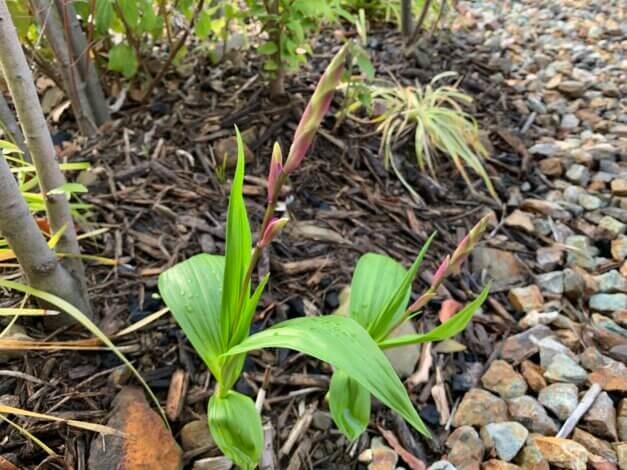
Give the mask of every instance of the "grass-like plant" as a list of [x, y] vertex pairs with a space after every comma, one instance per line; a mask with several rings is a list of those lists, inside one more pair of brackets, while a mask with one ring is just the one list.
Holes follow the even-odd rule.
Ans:
[[[407, 335], [390, 338], [391, 333], [405, 321], [414, 316], [435, 296], [441, 284], [447, 276], [457, 271], [485, 230], [489, 218], [484, 217], [461, 242], [452, 255], [445, 258], [436, 272], [428, 289], [407, 307], [412, 288], [412, 282], [433, 239], [433, 234], [426, 242], [409, 270], [390, 257], [374, 253], [367, 253], [360, 258], [353, 274], [349, 310], [349, 317], [353, 318], [365, 329], [382, 350], [410, 344], [441, 341], [453, 337], [464, 329], [476, 311], [486, 299], [489, 291], [488, 287], [472, 302], [451, 318], [428, 333]], [[370, 393], [346, 373], [339, 369], [334, 372], [329, 388], [329, 403], [332, 416], [339, 429], [351, 439], [355, 439], [366, 429], [370, 414]]]
[[[258, 348], [277, 347], [297, 350], [331, 364], [367, 394], [373, 394], [383, 403], [397, 412], [422, 434], [429, 435], [429, 431], [420, 419], [403, 386], [381, 349], [387, 344], [378, 344], [360, 322], [353, 317], [329, 316], [299, 318], [286, 321], [251, 336], [249, 331], [258, 302], [268, 280], [268, 275], [261, 279], [256, 288], [252, 289], [252, 273], [261, 254], [288, 221], [273, 217], [281, 188], [290, 174], [299, 167], [328, 108], [343, 72], [347, 51], [345, 46], [334, 58], [323, 75], [297, 128], [287, 159], [284, 164], [280, 147], [275, 144], [268, 179], [267, 205], [258, 240], [254, 245], [242, 193], [244, 173], [244, 156], [241, 135], [237, 132], [238, 160], [232, 185], [227, 215], [225, 256], [200, 254], [176, 265], [160, 275], [159, 290], [167, 306], [197, 352], [215, 377], [217, 385], [208, 405], [208, 423], [213, 437], [221, 451], [243, 469], [253, 469], [260, 458], [263, 442], [261, 419], [251, 398], [232, 390], [241, 373], [246, 353]], [[387, 311], [396, 313], [410, 289], [412, 278], [402, 279], [402, 294]], [[390, 316], [386, 313], [379, 322], [382, 331], [404, 317], [398, 315]], [[348, 426], [339, 426], [350, 438], [354, 437], [354, 432], [346, 432]], [[369, 298], [377, 297], [373, 291], [361, 292]], [[396, 277], [388, 280], [392, 284], [400, 280]]]
[[396, 166], [392, 149], [393, 143], [408, 132], [414, 132], [414, 145], [417, 164], [421, 171], [428, 171], [432, 177], [437, 178], [437, 153], [443, 154], [450, 158], [470, 189], [474, 192], [471, 178], [467, 171], [469, 167], [482, 179], [491, 196], [498, 201], [498, 196], [483, 164], [487, 151], [480, 141], [479, 129], [475, 119], [463, 109], [463, 105], [471, 103], [473, 98], [451, 85], [437, 86], [438, 82], [456, 75], [454, 72], [445, 72], [434, 77], [429, 84], [424, 87], [418, 86], [385, 86], [373, 85], [371, 89], [372, 101], [383, 104], [384, 112], [380, 115], [373, 118], [373, 122], [378, 123], [377, 129], [382, 135], [380, 151], [384, 154], [386, 167], [391, 164], [394, 170], [400, 175]]

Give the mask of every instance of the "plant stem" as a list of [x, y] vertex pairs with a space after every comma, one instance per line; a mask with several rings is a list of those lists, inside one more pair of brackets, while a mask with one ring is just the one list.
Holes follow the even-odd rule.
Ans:
[[432, 0], [425, 0], [422, 10], [413, 32], [406, 45], [411, 46], [415, 43], [420, 35], [423, 25], [425, 21], [432, 2]]
[[144, 102], [151, 94], [156, 85], [163, 77], [172, 63], [180, 49], [182, 48], [202, 9], [204, 4], [204, 0], [197, 1], [198, 2], [192, 18], [189, 25], [185, 30], [177, 42], [171, 50], [165, 62], [155, 77], [150, 82], [142, 96], [141, 101]]

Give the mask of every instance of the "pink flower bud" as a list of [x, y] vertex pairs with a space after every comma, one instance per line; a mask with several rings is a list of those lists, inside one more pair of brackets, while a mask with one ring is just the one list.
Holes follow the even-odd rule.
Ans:
[[410, 313], [413, 313], [419, 310], [423, 307], [435, 296], [435, 292], [429, 290], [418, 298], [406, 311]]
[[297, 169], [303, 160], [317, 130], [332, 101], [334, 92], [340, 82], [344, 69], [345, 62], [348, 49], [344, 45], [331, 61], [321, 78], [302, 116], [294, 135], [293, 141], [288, 155], [284, 169], [285, 173], [290, 173]]
[[287, 218], [272, 218], [268, 224], [262, 236], [257, 245], [259, 248], [263, 248], [267, 247], [283, 228], [287, 224], [288, 220]]
[[279, 181], [279, 177], [283, 170], [283, 161], [282, 152], [279, 144], [276, 141], [273, 148], [272, 158], [267, 182], [267, 199], [269, 203], [272, 203], [277, 195]]
[[447, 255], [442, 262], [438, 268], [431, 282], [431, 289], [437, 290], [440, 284], [441, 284], [448, 273], [450, 262], [450, 256]]

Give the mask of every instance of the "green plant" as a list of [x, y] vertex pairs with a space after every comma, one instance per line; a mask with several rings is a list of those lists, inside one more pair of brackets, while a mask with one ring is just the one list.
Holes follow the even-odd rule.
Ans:
[[400, 177], [400, 173], [395, 166], [392, 143], [413, 130], [414, 136], [414, 146], [417, 163], [421, 171], [427, 171], [436, 179], [437, 153], [442, 153], [450, 158], [472, 192], [474, 188], [466, 167], [470, 168], [480, 176], [492, 197], [498, 201], [498, 196], [483, 164], [483, 160], [487, 155], [487, 151], [480, 140], [479, 130], [476, 122], [461, 106], [472, 102], [472, 98], [459, 90], [456, 86], [435, 86], [439, 81], [457, 75], [453, 72], [445, 72], [434, 77], [430, 83], [424, 87], [418, 86], [372, 86], [373, 101], [383, 103], [384, 113], [372, 119], [374, 123], [379, 123], [377, 130], [382, 134], [380, 151], [384, 154], [386, 167], [390, 164]]
[[225, 256], [201, 254], [175, 265], [159, 277], [159, 289], [163, 298], [186, 335], [217, 381], [216, 389], [208, 404], [208, 419], [213, 437], [222, 451], [244, 470], [254, 468], [260, 456], [263, 444], [261, 419], [251, 399], [231, 389], [241, 373], [246, 352], [264, 347], [282, 347], [298, 350], [335, 365], [348, 373], [367, 390], [410, 422], [420, 432], [427, 433], [400, 381], [382, 352], [359, 324], [350, 318], [330, 317], [301, 318], [281, 323], [263, 332], [249, 337], [249, 330], [256, 307], [268, 279], [267, 274], [252, 292], [252, 273], [263, 249], [267, 247], [288, 220], [272, 218], [280, 191], [288, 175], [299, 167], [330, 104], [344, 67], [347, 48], [343, 48], [332, 61], [321, 79], [297, 128], [292, 145], [284, 165], [279, 146], [275, 144], [268, 181], [267, 209], [260, 230], [261, 236], [251, 252], [252, 237], [242, 194], [244, 171], [243, 143], [238, 131], [238, 161], [232, 186], [227, 216]]
[[286, 74], [297, 70], [306, 62], [307, 56], [311, 51], [307, 38], [319, 28], [322, 22], [336, 22], [341, 15], [350, 20], [350, 16], [341, 8], [339, 0], [247, 0], [250, 15], [262, 24], [262, 30], [267, 34], [267, 38], [257, 48], [258, 53], [267, 57], [264, 63], [264, 69], [272, 76], [271, 89], [271, 96], [276, 97], [284, 94], [284, 79]]
[[[45, 216], [45, 197], [39, 190], [39, 181], [34, 165], [24, 160], [22, 151], [14, 144], [0, 139], [0, 158], [4, 157], [9, 165], [11, 172], [15, 175], [20, 193], [26, 202], [30, 213], [37, 218], [37, 222], [44, 236], [49, 237], [48, 244], [50, 248], [54, 249], [61, 233], [57, 232], [56, 237], [51, 237], [49, 224]], [[78, 200], [69, 203], [73, 219], [79, 222], [86, 222], [87, 212], [91, 206]], [[68, 198], [74, 194], [83, 192], [87, 189], [76, 183], [67, 183], [60, 187], [52, 190], [50, 194], [64, 193]], [[13, 251], [8, 247], [8, 243], [4, 237], [0, 236], [0, 261], [6, 261], [15, 258]], [[88, 162], [75, 162], [71, 163], [62, 163], [58, 165], [62, 171], [79, 170], [87, 170], [90, 166]]]
[[[368, 252], [360, 258], [353, 274], [350, 293], [349, 316], [357, 321], [368, 333], [381, 349], [386, 349], [411, 344], [440, 341], [453, 337], [464, 329], [476, 311], [486, 299], [489, 291], [488, 287], [473, 301], [458, 313], [428, 333], [408, 335], [393, 338], [389, 337], [401, 324], [418, 313], [436, 294], [441, 284], [447, 276], [457, 271], [479, 239], [487, 226], [488, 218], [484, 217], [462, 241], [452, 255], [445, 258], [436, 272], [428, 289], [412, 305], [407, 306], [411, 292], [412, 282], [434, 236], [428, 239], [409, 270], [388, 256]], [[357, 438], [366, 428], [369, 421], [370, 409], [370, 393], [343, 370], [339, 369], [334, 372], [329, 388], [329, 402], [332, 416], [339, 429], [351, 439]]]

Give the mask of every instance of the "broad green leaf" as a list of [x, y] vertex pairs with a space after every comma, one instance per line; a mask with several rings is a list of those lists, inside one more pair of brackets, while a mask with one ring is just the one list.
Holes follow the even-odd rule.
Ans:
[[[403, 266], [388, 256], [374, 253], [368, 253], [361, 256], [357, 264], [351, 281], [350, 316], [361, 324], [364, 328], [369, 329], [396, 292], [407, 272]], [[398, 308], [404, 309], [409, 298], [408, 290], [404, 304]]]
[[358, 67], [368, 80], [373, 80], [375, 73], [374, 67], [366, 52], [357, 55], [356, 59]]
[[197, 36], [201, 39], [206, 39], [209, 35], [211, 31], [212, 14], [208, 10], [203, 10], [199, 15], [195, 27], [195, 32]]
[[139, 11], [137, 1], [139, 0], [117, 0], [125, 20], [132, 30], [135, 31], [137, 27], [139, 20]]
[[404, 418], [419, 432], [428, 436], [430, 433], [419, 417], [402, 384], [388, 360], [365, 329], [353, 319], [336, 315], [319, 317], [304, 317], [285, 321], [247, 338], [243, 342], [229, 350], [227, 354], [232, 355], [266, 347], [286, 348], [302, 352], [329, 363], [338, 369], [342, 369], [383, 403], [397, 412]]
[[143, 378], [128, 359], [124, 355], [100, 329], [82, 312], [68, 302], [54, 295], [26, 285], [0, 278], [0, 287], [12, 289], [37, 298], [43, 301], [47, 304], [53, 305], [59, 310], [69, 315], [96, 337], [114, 353], [125, 365], [131, 371], [155, 404], [166, 425], [169, 430], [169, 424], [164, 411], [159, 401]]
[[127, 44], [121, 43], [112, 47], [109, 52], [108, 70], [120, 72], [126, 78], [131, 78], [136, 74], [138, 66], [137, 59], [132, 48]]
[[399, 285], [397, 291], [390, 299], [373, 324], [368, 330], [373, 338], [378, 341], [386, 337], [398, 324], [402, 320], [411, 292], [412, 284], [418, 270], [430, 245], [436, 234], [434, 233], [427, 239], [414, 262]]
[[208, 406], [208, 421], [212, 437], [222, 452], [243, 470], [253, 470], [257, 466], [263, 447], [263, 432], [261, 419], [252, 400], [246, 396], [234, 391], [228, 391], [224, 397], [216, 393], [210, 398]]
[[450, 338], [463, 331], [472, 318], [473, 315], [488, 297], [490, 287], [488, 285], [476, 299], [444, 323], [425, 334], [406, 335], [388, 339], [379, 342], [379, 346], [383, 349], [391, 348], [410, 344], [414, 344], [427, 342], [442, 341]]
[[111, 0], [96, 0], [95, 13], [95, 26], [98, 33], [103, 35], [107, 33], [110, 27], [114, 17], [114, 12], [113, 8], [111, 4]]
[[338, 428], [348, 439], [352, 441], [358, 438], [366, 429], [369, 422], [371, 407], [370, 393], [355, 380], [342, 370], [338, 369], [334, 373], [331, 379], [329, 390], [329, 404], [332, 417]]
[[269, 71], [274, 71], [278, 70], [279, 66], [278, 66], [277, 62], [271, 59], [269, 59], [264, 62], [264, 70]]
[[236, 169], [232, 184], [227, 215], [224, 281], [220, 310], [221, 324], [221, 329], [224, 338], [231, 338], [236, 330], [243, 307], [249, 296], [250, 286], [243, 286], [244, 279], [250, 260], [252, 245], [250, 228], [243, 196], [243, 184], [245, 168], [244, 148], [242, 138], [236, 127], [237, 151], [238, 156]]
[[270, 55], [276, 53], [278, 49], [277, 45], [275, 43], [268, 41], [267, 41], [257, 48], [257, 52], [260, 54], [265, 55]]
[[220, 305], [225, 267], [225, 258], [221, 256], [205, 254], [199, 254], [168, 269], [159, 276], [158, 283], [160, 295], [194, 348], [213, 374], [220, 380], [220, 370], [221, 362], [219, 357], [226, 349], [226, 339], [222, 338], [220, 326]]

